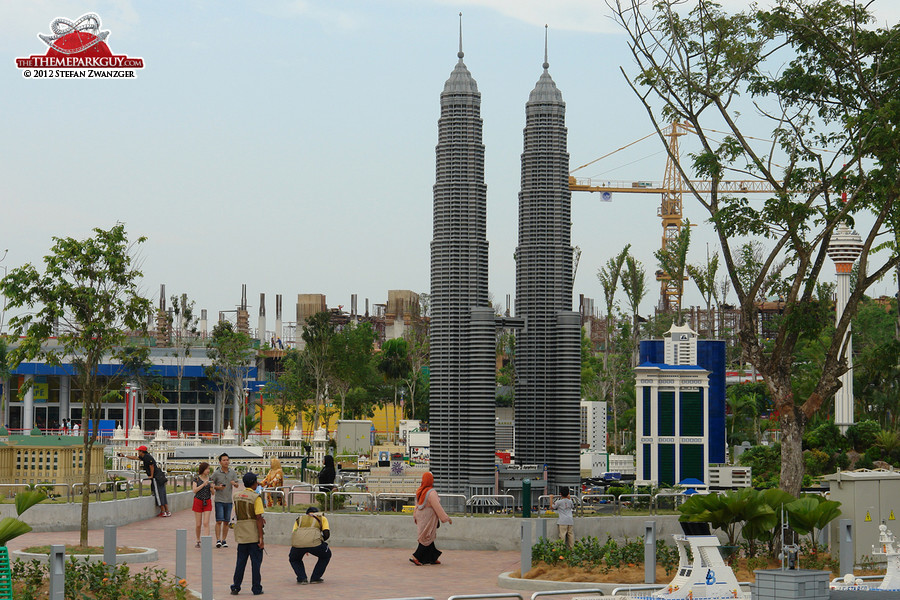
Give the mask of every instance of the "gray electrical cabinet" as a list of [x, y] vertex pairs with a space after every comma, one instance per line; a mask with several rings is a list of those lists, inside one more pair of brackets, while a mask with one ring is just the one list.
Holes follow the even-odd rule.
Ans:
[[361, 454], [370, 455], [372, 446], [371, 439], [372, 422], [368, 420], [338, 420], [335, 438], [337, 453]]
[[[871, 556], [872, 545], [878, 543], [879, 535], [878, 526], [882, 523], [895, 532], [900, 532], [897, 519], [900, 514], [900, 472], [880, 470], [843, 471], [825, 477], [829, 482], [830, 488], [829, 499], [841, 503], [842, 518], [852, 520], [854, 555], [857, 562], [864, 556]], [[836, 545], [839, 539], [839, 518], [830, 523], [829, 539]], [[832, 556], [836, 555], [838, 549], [835, 545], [832, 549]]]

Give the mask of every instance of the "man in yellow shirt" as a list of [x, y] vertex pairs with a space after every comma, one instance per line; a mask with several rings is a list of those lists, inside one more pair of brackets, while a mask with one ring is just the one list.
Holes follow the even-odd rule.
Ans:
[[232, 596], [239, 594], [245, 571], [248, 557], [251, 563], [252, 582], [251, 589], [254, 596], [263, 594], [261, 582], [261, 565], [263, 557], [264, 541], [264, 504], [262, 498], [254, 490], [257, 486], [257, 475], [249, 471], [243, 477], [244, 489], [233, 494], [234, 511], [236, 516], [235, 533], [235, 540], [237, 544], [237, 555], [236, 564], [231, 591]]
[[[328, 520], [314, 506], [307, 509], [306, 514], [296, 519], [292, 534], [292, 547], [289, 554], [289, 561], [300, 584], [313, 584], [324, 583], [323, 575], [332, 555], [331, 551], [326, 541], [330, 535]], [[308, 582], [302, 558], [309, 552], [318, 559]]]

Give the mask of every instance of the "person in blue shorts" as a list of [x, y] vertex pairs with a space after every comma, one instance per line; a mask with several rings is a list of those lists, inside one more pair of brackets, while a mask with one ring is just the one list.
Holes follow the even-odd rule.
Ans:
[[239, 487], [240, 477], [235, 470], [230, 468], [230, 459], [228, 453], [222, 453], [219, 457], [219, 466], [210, 477], [215, 490], [214, 506], [215, 514], [216, 548], [227, 548], [227, 535], [231, 518], [233, 505], [233, 490]]

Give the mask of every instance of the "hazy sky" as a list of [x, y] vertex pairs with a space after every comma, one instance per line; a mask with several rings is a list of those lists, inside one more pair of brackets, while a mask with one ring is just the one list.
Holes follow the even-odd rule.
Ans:
[[[601, 0], [464, 0], [220, 1], [1, 0], [0, 13], [6, 23], [0, 45], [0, 142], [4, 147], [0, 168], [3, 227], [0, 249], [10, 248], [2, 267], [39, 262], [51, 245], [51, 236], [88, 236], [90, 229], [125, 222], [130, 235], [149, 237], [141, 251], [147, 296], [156, 297], [161, 282], [169, 294], [185, 292], [213, 316], [239, 303], [241, 283], [247, 283], [251, 315], [256, 316], [259, 292], [267, 293], [269, 318], [274, 316], [274, 294], [285, 295], [285, 320], [293, 320], [296, 293], [325, 293], [330, 306], [349, 305], [351, 293], [383, 304], [389, 288], [428, 291], [434, 169], [440, 91], [456, 61], [459, 10], [464, 12], [464, 58], [482, 93], [490, 250], [490, 289], [498, 302], [515, 291], [513, 252], [517, 242], [517, 200], [525, 100], [542, 71], [544, 22], [550, 25], [550, 71], [566, 102], [572, 168], [652, 132], [650, 122], [618, 70], [633, 68], [624, 39]], [[652, 275], [661, 233], [655, 195], [622, 195], [602, 204], [596, 195], [573, 194], [573, 242], [583, 249], [574, 292], [601, 299], [595, 270], [628, 242]], [[56, 17], [76, 18], [87, 12], [99, 13], [112, 53], [142, 57], [146, 65], [136, 80], [26, 80], [13, 59], [46, 52], [38, 37]], [[658, 141], [650, 139], [579, 174], [614, 180], [662, 180], [665, 157]], [[709, 225], [696, 228], [691, 263], [704, 259]], [[878, 1], [879, 16], [894, 23], [900, 12], [889, 0]], [[656, 282], [647, 279], [651, 290], [641, 309], [646, 315], [659, 298]], [[684, 214], [696, 223], [704, 220], [699, 207], [687, 201]], [[687, 302], [700, 302], [691, 286]], [[889, 282], [872, 291], [895, 289]]]

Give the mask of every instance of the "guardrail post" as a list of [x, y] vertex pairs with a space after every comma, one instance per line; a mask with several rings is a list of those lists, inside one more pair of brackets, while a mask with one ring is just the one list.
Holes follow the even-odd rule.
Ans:
[[523, 519], [520, 524], [521, 528], [521, 539], [520, 576], [523, 577], [531, 569], [532, 547], [532, 524], [530, 519]]
[[115, 570], [117, 549], [117, 525], [104, 525], [104, 560], [107, 566], [107, 571]]
[[840, 575], [852, 573], [855, 562], [853, 538], [852, 532], [853, 526], [851, 519], [840, 519], [839, 524], [839, 553]]
[[49, 579], [49, 600], [64, 600], [65, 586], [65, 545], [52, 545], [48, 559]]
[[186, 578], [187, 539], [187, 529], [176, 529], [176, 551], [175, 574], [176, 579], [180, 580]]
[[656, 521], [645, 521], [644, 526], [645, 531], [644, 536], [644, 558], [645, 570], [644, 583], [651, 584], [656, 583]]
[[201, 536], [201, 569], [202, 583], [201, 594], [202, 600], [213, 600], [213, 579], [212, 540], [212, 536]]

